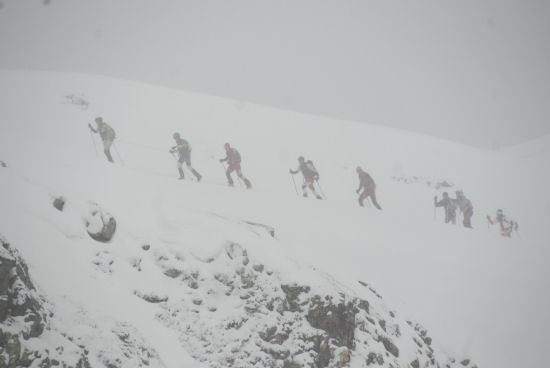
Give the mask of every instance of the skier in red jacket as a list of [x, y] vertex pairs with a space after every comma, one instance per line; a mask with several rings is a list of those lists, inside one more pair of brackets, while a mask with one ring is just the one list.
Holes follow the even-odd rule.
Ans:
[[231, 147], [229, 143], [225, 143], [224, 147], [226, 152], [226, 157], [218, 161], [223, 162], [228, 161], [228, 167], [226, 171], [227, 180], [230, 186], [234, 186], [234, 183], [231, 174], [235, 170], [238, 176], [245, 184], [248, 190], [252, 187], [251, 182], [247, 178], [243, 176], [241, 169], [241, 158], [240, 154], [237, 149]]

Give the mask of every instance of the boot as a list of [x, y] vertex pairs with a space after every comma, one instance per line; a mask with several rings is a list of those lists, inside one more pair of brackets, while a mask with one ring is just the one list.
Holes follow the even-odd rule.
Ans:
[[182, 180], [180, 179], [184, 179], [184, 172], [182, 168], [178, 168], [179, 173], [180, 175], [179, 179]]
[[110, 153], [110, 151], [106, 150], [104, 152], [109, 162], [114, 163], [113, 159]]
[[197, 180], [197, 182], [201, 182], [200, 181], [202, 177], [195, 169], [192, 169], [192, 173], [196, 176]]
[[247, 189], [251, 189], [252, 186], [250, 181], [248, 179], [244, 178], [244, 181]]

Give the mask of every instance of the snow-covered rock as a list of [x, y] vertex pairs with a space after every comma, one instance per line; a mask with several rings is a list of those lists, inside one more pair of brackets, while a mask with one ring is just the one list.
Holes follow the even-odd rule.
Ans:
[[88, 233], [94, 240], [105, 243], [110, 242], [115, 233], [117, 224], [115, 218], [108, 213], [102, 210], [100, 206], [95, 203], [90, 203], [88, 214], [84, 218], [86, 228]]

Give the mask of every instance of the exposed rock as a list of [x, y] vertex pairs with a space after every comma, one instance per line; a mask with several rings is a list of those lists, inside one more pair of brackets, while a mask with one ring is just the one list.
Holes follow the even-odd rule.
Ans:
[[345, 348], [339, 352], [339, 356], [337, 362], [336, 367], [339, 368], [345, 367], [350, 361], [351, 359], [351, 354], [349, 349]]
[[143, 246], [142, 244], [142, 249], [146, 251], [148, 251], [150, 249], [150, 245], [148, 244], [144, 244]]
[[305, 293], [309, 293], [311, 287], [307, 286], [287, 285], [281, 285], [281, 290], [285, 293], [286, 297], [286, 301], [288, 306], [288, 310], [292, 312], [302, 311], [300, 307], [299, 298], [300, 294]]
[[19, 317], [24, 317], [26, 327], [22, 334], [25, 339], [40, 336], [44, 328], [45, 314], [34, 286], [29, 276], [27, 266], [21, 258], [16, 250], [11, 248], [7, 241], [0, 234], [0, 322], [3, 323], [10, 318]]
[[379, 320], [379, 324], [384, 331], [385, 332], [387, 332], [386, 328], [386, 324], [385, 320]]
[[397, 357], [399, 357], [399, 350], [395, 344], [388, 338], [383, 336], [379, 336], [379, 339], [383, 344], [386, 350], [394, 356]]
[[66, 199], [62, 196], [58, 197], [56, 197], [53, 202], [53, 205], [57, 210], [62, 211], [66, 202]]
[[7, 165], [4, 161], [0, 161], [0, 166], [5, 168], [6, 166], [7, 168]]
[[306, 317], [307, 321], [314, 327], [325, 331], [334, 341], [335, 345], [340, 346], [345, 346], [350, 349], [354, 349], [355, 316], [358, 311], [352, 302], [346, 304], [342, 303], [335, 305], [331, 303], [326, 304], [317, 296], [313, 298], [311, 306]]
[[264, 265], [260, 264], [256, 264], [258, 265], [253, 265], [253, 269], [257, 272], [263, 272], [264, 268]]
[[369, 314], [369, 310], [370, 306], [368, 301], [364, 300], [359, 300], [359, 302], [357, 306], [358, 308], [363, 310], [368, 314]]
[[183, 272], [183, 271], [173, 268], [171, 268], [164, 271], [164, 275], [165, 275], [172, 278], [176, 278], [180, 276]]
[[419, 359], [416, 359], [414, 360], [409, 364], [414, 368], [420, 368], [420, 364], [418, 360]]
[[461, 364], [464, 366], [466, 366], [470, 364], [470, 359], [463, 359], [465, 360], [461, 361]]
[[85, 218], [85, 223], [88, 233], [94, 240], [105, 243], [111, 240], [116, 230], [116, 221], [113, 216], [105, 212], [96, 204], [92, 203], [88, 214]]
[[283, 343], [289, 338], [289, 334], [285, 332], [281, 332], [277, 333], [277, 326], [273, 326], [268, 328], [264, 331], [260, 332], [259, 335], [264, 341], [269, 342], [273, 344], [281, 345]]
[[160, 303], [168, 301], [168, 296], [160, 296], [156, 294], [152, 293], [142, 293], [138, 291], [134, 291], [134, 294], [144, 300], [150, 303]]

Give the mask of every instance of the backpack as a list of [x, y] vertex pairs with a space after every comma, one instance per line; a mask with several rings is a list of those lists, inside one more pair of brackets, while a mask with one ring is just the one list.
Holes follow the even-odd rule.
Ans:
[[306, 171], [307, 169], [313, 178], [313, 176], [317, 176], [319, 175], [314, 165], [311, 160], [308, 160], [305, 165], [306, 169]]
[[366, 172], [362, 171], [360, 174], [360, 180], [362, 184], [366, 187], [372, 187], [372, 189], [375, 189], [376, 186], [374, 181], [370, 175]]
[[232, 158], [234, 163], [237, 163], [235, 164], [241, 163], [241, 156], [238, 150], [234, 148], [232, 150], [233, 157]]
[[189, 142], [183, 139], [181, 144], [182, 148], [186, 150], [188, 152], [186, 153], [191, 153], [192, 147], [191, 149], [191, 145], [188, 143]]

